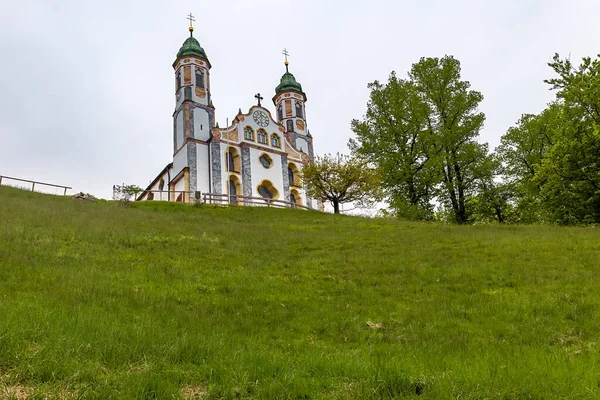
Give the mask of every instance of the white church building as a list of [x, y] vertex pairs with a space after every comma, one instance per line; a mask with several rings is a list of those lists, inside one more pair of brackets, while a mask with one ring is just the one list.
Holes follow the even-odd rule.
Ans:
[[272, 99], [275, 107], [275, 118], [268, 109], [261, 105], [261, 96], [257, 95], [258, 104], [250, 108], [246, 114], [241, 111], [233, 118], [230, 126], [220, 128], [215, 122], [215, 110], [211, 100], [210, 63], [205, 51], [193, 36], [193, 27], [189, 26], [190, 36], [182, 45], [173, 64], [175, 73], [176, 103], [173, 118], [173, 161], [164, 168], [137, 199], [188, 202], [198, 199], [213, 203], [258, 204], [277, 204], [290, 207], [295, 205], [319, 209], [322, 202], [308, 197], [298, 174], [303, 165], [313, 160], [313, 140], [307, 129], [305, 103], [307, 99], [302, 87], [288, 69], [289, 62], [285, 62], [286, 69]]

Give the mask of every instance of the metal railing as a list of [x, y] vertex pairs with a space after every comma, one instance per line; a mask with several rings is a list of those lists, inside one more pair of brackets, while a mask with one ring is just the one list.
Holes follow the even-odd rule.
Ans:
[[35, 191], [35, 187], [37, 183], [38, 186], [46, 186], [64, 189], [64, 191], [63, 195], [67, 195], [67, 190], [72, 189], [72, 187], [41, 182], [23, 179], [0, 175], [0, 185], [2, 185], [3, 179], [5, 183], [8, 180], [29, 183], [31, 183], [31, 191]]

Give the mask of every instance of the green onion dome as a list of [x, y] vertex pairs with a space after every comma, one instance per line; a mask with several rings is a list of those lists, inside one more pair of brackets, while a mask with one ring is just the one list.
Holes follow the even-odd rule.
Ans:
[[293, 74], [289, 73], [287, 70], [282, 77], [280, 83], [276, 88], [276, 93], [286, 90], [294, 90], [302, 92], [302, 88], [301, 84], [297, 82]]
[[190, 33], [190, 37], [186, 39], [182, 46], [177, 54], [177, 57], [195, 55], [200, 57], [207, 58], [206, 54], [204, 50], [196, 39]]

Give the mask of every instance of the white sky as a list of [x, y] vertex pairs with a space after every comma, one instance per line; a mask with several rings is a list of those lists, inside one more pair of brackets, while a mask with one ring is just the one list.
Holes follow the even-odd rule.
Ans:
[[186, 15], [191, 11], [196, 17], [195, 36], [207, 52], [211, 65], [211, 88], [218, 123], [223, 127], [227, 118], [232, 119], [240, 106], [245, 113], [255, 103], [254, 94], [260, 92], [271, 111], [273, 91], [284, 71], [282, 49], [291, 51], [290, 69], [307, 93], [307, 120], [318, 154], [348, 152], [347, 143], [351, 135], [350, 120], [364, 116], [369, 93], [366, 84], [375, 80], [385, 81], [393, 69], [402, 77], [420, 57], [453, 55], [462, 62], [463, 78], [485, 96], [481, 108], [488, 118], [480, 139], [495, 147], [501, 136], [524, 113], [539, 113], [553, 97], [543, 79], [553, 76], [547, 65], [555, 51], [576, 61], [600, 53], [600, 0], [506, 0], [502, 1], [466, 0], [301, 0], [179, 0], [175, 1], [133, 0], [0, 0], [0, 174], [67, 185], [109, 199], [113, 184], [128, 183], [145, 187], [172, 158], [172, 116], [175, 101], [172, 63], [180, 46], [188, 36]]

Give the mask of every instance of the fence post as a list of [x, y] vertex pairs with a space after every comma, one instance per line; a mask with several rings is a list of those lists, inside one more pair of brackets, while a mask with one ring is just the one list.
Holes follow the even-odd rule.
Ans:
[[35, 186], [35, 182], [32, 182], [32, 193], [34, 190]]
[[66, 196], [67, 190], [66, 186], [64, 189], [64, 196]]
[[2, 176], [0, 176], [0, 186], [2, 183]]

